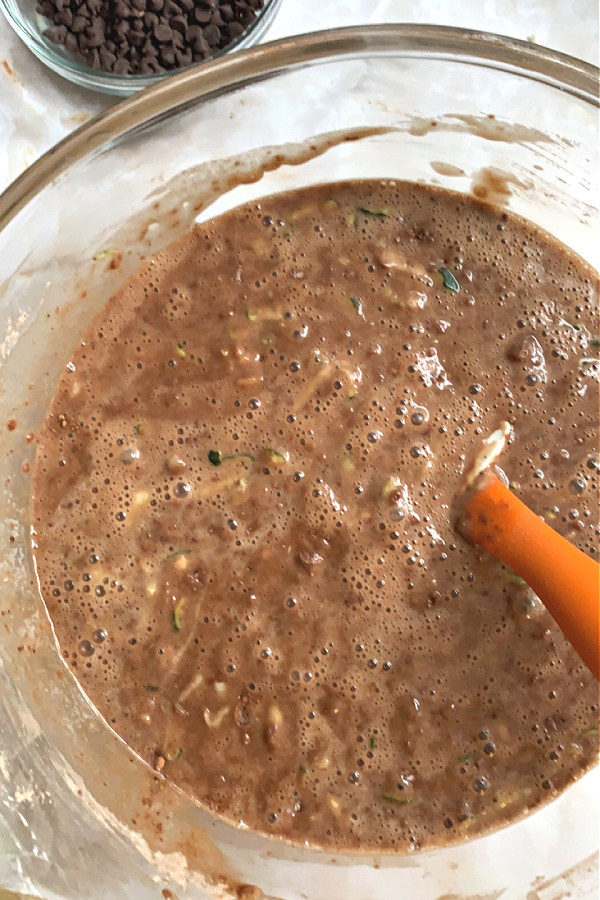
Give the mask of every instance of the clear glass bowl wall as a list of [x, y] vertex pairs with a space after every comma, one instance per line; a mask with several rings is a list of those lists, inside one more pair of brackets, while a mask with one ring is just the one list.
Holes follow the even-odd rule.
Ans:
[[[510, 208], [542, 226], [598, 267], [598, 121], [597, 72], [582, 63], [507, 39], [425, 26], [385, 26], [294, 38], [235, 55], [176, 77], [124, 103], [84, 127], [26, 172], [0, 199], [0, 416], [0, 474], [6, 487], [0, 501], [0, 825], [0, 883], [55, 899], [155, 898], [165, 888], [186, 899], [215, 896], [209, 883], [221, 879], [260, 885], [266, 895], [289, 900], [362, 900], [406, 896], [413, 900], [502, 892], [503, 900], [521, 900], [540, 878], [554, 879], [570, 868], [575, 897], [595, 897], [593, 855], [598, 849], [597, 768], [545, 807], [506, 829], [467, 844], [405, 857], [336, 857], [281, 844], [218, 821], [154, 777], [101, 722], [62, 663], [37, 590], [30, 549], [28, 497], [35, 444], [25, 437], [40, 426], [59, 372], [81, 332], [109, 294], [145, 256], [189, 227], [196, 216], [206, 217], [251, 198], [302, 185], [347, 178], [376, 177], [416, 180], [469, 192], [482, 169], [492, 167], [508, 176]], [[124, 252], [119, 270], [95, 256], [108, 247]], [[17, 427], [11, 432], [3, 424], [14, 417]]]

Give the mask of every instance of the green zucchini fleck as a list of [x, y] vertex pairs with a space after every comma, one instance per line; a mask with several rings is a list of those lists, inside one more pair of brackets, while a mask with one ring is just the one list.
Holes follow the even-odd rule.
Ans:
[[269, 455], [273, 463], [283, 463], [287, 462], [285, 455], [278, 451], [271, 448], [265, 448], [265, 453]]
[[508, 571], [507, 569], [507, 574], [508, 580], [516, 584], [521, 585], [525, 585], [526, 583], [524, 579], [513, 571]]
[[255, 462], [255, 458], [252, 454], [246, 453], [231, 454], [223, 456], [221, 452], [216, 450], [210, 450], [208, 453], [208, 459], [211, 464], [215, 466], [219, 466], [224, 462], [242, 459], [246, 459], [252, 462]]
[[479, 757], [479, 753], [476, 751], [471, 751], [459, 755], [455, 758], [458, 762], [467, 763], [475, 762]]
[[114, 248], [108, 248], [103, 250], [96, 253], [93, 257], [93, 261], [101, 261], [111, 256], [116, 255], [119, 251]]
[[389, 216], [388, 212], [384, 210], [375, 210], [367, 208], [361, 206], [357, 206], [356, 208], [358, 212], [362, 214], [367, 216], [381, 218], [385, 218]]
[[442, 277], [444, 288], [452, 292], [456, 293], [460, 291], [460, 285], [453, 273], [447, 267], [440, 267], [437, 271]]
[[390, 795], [383, 794], [381, 798], [384, 802], [392, 803], [398, 805], [406, 805], [412, 803], [412, 798], [402, 798]]

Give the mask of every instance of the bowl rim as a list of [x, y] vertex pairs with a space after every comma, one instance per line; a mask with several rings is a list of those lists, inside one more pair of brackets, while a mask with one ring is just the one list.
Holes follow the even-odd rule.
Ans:
[[[182, 109], [241, 88], [258, 80], [266, 80], [279, 74], [339, 60], [374, 57], [446, 61], [491, 69], [544, 84], [578, 99], [595, 109], [600, 109], [598, 90], [599, 69], [589, 63], [532, 43], [492, 33], [431, 25], [392, 24], [334, 29], [285, 38], [212, 60], [169, 77], [97, 115], [52, 147], [18, 177], [0, 196], [0, 234], [21, 211], [59, 177], [79, 162], [99, 152], [124, 135], [141, 133], [147, 125], [159, 120], [172, 110]], [[372, 854], [358, 851], [346, 855], [356, 864]], [[525, 809], [522, 814], [491, 834], [508, 828], [531, 814]], [[565, 790], [539, 806], [540, 810], [566, 794]], [[328, 850], [318, 849], [309, 858], [329, 856]], [[448, 850], [463, 845], [466, 840], [448, 843]], [[388, 853], [380, 857], [403, 858], [404, 854]], [[475, 840], [483, 840], [490, 834], [484, 830]], [[281, 842], [280, 846], [296, 849], [298, 845]], [[590, 774], [590, 770], [577, 777], [577, 783]], [[257, 832], [261, 840], [266, 836]]]
[[[56, 73], [78, 85], [91, 90], [124, 97], [160, 82], [171, 75], [170, 71], [147, 74], [118, 75], [77, 62], [74, 54], [64, 55], [53, 48], [52, 42], [43, 39], [43, 33], [34, 27], [21, 15], [18, 0], [0, 0], [0, 9], [15, 32], [38, 59]], [[244, 49], [259, 41], [262, 36], [272, 23], [281, 5], [282, 0], [266, 0], [264, 7], [256, 12], [256, 16], [238, 37], [214, 53], [206, 60], [173, 71], [179, 73], [219, 59], [237, 49]]]
[[536, 44], [492, 33], [426, 24], [383, 24], [332, 29], [283, 38], [191, 67], [125, 99], [97, 115], [53, 146], [11, 183], [0, 196], [0, 232], [44, 188], [73, 164], [129, 131], [141, 128], [175, 108], [182, 107], [242, 87], [251, 81], [273, 77], [282, 72], [326, 63], [339, 58], [345, 59], [369, 56], [394, 56], [400, 58], [427, 58], [437, 61], [450, 61], [503, 71], [551, 86], [600, 109], [599, 81], [600, 69], [589, 63]]
[[346, 59], [369, 56], [394, 56], [400, 58], [427, 58], [437, 61], [450, 61], [503, 71], [551, 86], [600, 109], [599, 68], [584, 61], [536, 44], [488, 32], [425, 24], [383, 24], [332, 29], [283, 38], [194, 66], [166, 78], [100, 113], [53, 146], [11, 183], [0, 196], [0, 232], [47, 185], [76, 162], [126, 133], [145, 126], [174, 108], [188, 105], [242, 87], [251, 81], [273, 77], [279, 73], [329, 62], [338, 58]]

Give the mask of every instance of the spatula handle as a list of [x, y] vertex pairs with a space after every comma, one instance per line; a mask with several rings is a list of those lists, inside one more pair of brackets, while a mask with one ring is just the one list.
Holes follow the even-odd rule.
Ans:
[[514, 570], [530, 586], [547, 608], [564, 634], [596, 678], [600, 679], [600, 565], [559, 534], [526, 506], [490, 471], [482, 476], [466, 502], [466, 531], [471, 540], [485, 548]]

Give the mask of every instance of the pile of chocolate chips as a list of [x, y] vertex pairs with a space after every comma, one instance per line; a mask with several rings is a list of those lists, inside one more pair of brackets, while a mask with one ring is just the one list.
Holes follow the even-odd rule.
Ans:
[[43, 33], [45, 37], [81, 58], [90, 67], [121, 75], [140, 75], [174, 70], [208, 58], [238, 38], [248, 27], [265, 4], [265, 0], [39, 0], [36, 11], [53, 23]]

